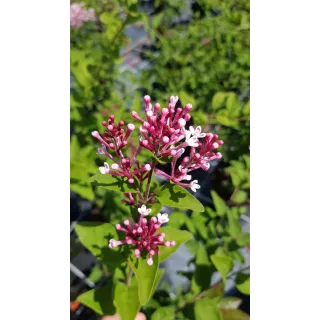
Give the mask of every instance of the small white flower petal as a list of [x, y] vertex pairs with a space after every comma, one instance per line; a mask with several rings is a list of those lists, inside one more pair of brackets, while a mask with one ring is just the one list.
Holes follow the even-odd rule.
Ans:
[[169, 221], [168, 214], [164, 213], [165, 214], [158, 213], [157, 218], [158, 218], [158, 222], [161, 224], [167, 223]]

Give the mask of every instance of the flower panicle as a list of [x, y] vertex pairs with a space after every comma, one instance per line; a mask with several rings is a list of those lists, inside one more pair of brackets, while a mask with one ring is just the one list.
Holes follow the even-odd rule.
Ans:
[[[135, 129], [135, 125], [130, 123], [125, 126], [124, 121], [115, 122], [115, 116], [111, 115], [108, 120], [102, 123], [105, 128], [104, 134], [100, 135], [98, 131], [92, 132], [92, 136], [98, 140], [101, 146], [98, 150], [98, 154], [106, 156], [112, 163], [110, 166], [106, 161], [99, 169], [102, 174], [109, 174], [126, 178], [130, 184], [143, 181], [147, 179], [152, 168], [150, 163], [141, 164], [137, 158], [142, 149], [146, 149], [150, 151], [157, 157], [171, 157], [171, 173], [169, 174], [157, 168], [154, 169], [155, 174], [163, 176], [170, 180], [174, 183], [186, 188], [190, 188], [195, 193], [200, 187], [197, 180], [192, 179], [191, 172], [198, 169], [209, 170], [211, 161], [218, 160], [223, 156], [217, 150], [223, 143], [216, 134], [202, 132], [201, 126], [186, 128], [187, 124], [191, 117], [190, 112], [192, 108], [192, 104], [186, 104], [184, 108], [176, 107], [178, 100], [178, 96], [171, 96], [167, 107], [161, 108], [160, 104], [156, 103], [152, 106], [150, 96], [146, 95], [143, 100], [145, 105], [144, 112], [145, 114], [143, 118], [136, 112], [132, 110], [131, 116], [141, 123], [138, 129], [140, 134], [139, 139], [139, 145], [134, 156], [128, 158], [124, 156], [123, 150], [128, 144], [128, 140]], [[127, 197], [122, 202], [128, 205], [137, 205], [137, 200], [131, 195], [124, 195]], [[189, 156], [184, 156], [186, 148], [190, 148], [190, 152]], [[176, 164], [179, 157], [183, 157], [178, 167]], [[152, 204], [152, 197], [145, 203]]]
[[163, 224], [169, 221], [168, 215], [165, 212], [164, 214], [158, 213], [157, 217], [153, 216], [149, 221], [145, 218], [151, 213], [151, 209], [147, 209], [145, 205], [143, 205], [137, 210], [140, 214], [140, 220], [136, 223], [132, 223], [128, 220], [124, 220], [123, 224], [116, 224], [116, 229], [125, 233], [125, 240], [119, 240], [109, 239], [109, 247], [114, 248], [121, 245], [131, 245], [135, 246], [134, 253], [136, 258], [140, 258], [143, 251], [146, 251], [147, 255], [147, 264], [152, 266], [153, 262], [153, 256], [156, 254], [160, 254], [159, 246], [163, 246], [167, 247], [176, 245], [175, 241], [165, 241], [165, 232], [157, 233], [157, 231], [161, 226]]

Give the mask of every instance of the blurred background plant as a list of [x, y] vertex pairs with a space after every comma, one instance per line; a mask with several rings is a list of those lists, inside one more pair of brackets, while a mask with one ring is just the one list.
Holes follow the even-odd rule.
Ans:
[[[189, 264], [195, 267], [191, 270], [178, 273], [189, 281], [187, 287], [174, 286], [164, 279], [152, 298], [143, 310], [150, 319], [223, 319], [228, 320], [249, 318], [239, 308], [241, 301], [237, 298], [225, 298], [224, 286], [229, 276], [233, 280], [239, 292], [249, 295], [248, 262], [244, 251], [250, 243], [248, 232], [244, 232], [240, 217], [249, 216], [250, 196], [250, 159], [249, 155], [250, 137], [250, 75], [249, 34], [250, 0], [200, 0], [196, 1], [174, 0], [86, 0], [81, 3], [72, 2], [70, 10], [70, 41], [71, 95], [70, 99], [71, 143], [70, 183], [72, 194], [71, 223], [79, 220], [118, 221], [129, 215], [129, 209], [121, 203], [122, 194], [93, 186], [88, 181], [89, 177], [96, 173], [102, 161], [96, 153], [97, 145], [90, 135], [110, 114], [130, 122], [130, 110], [140, 111], [143, 105], [142, 96], [149, 93], [153, 100], [165, 105], [170, 95], [179, 95], [181, 105], [191, 102], [195, 111], [189, 125], [201, 125], [208, 131], [218, 133], [224, 144], [221, 150], [223, 157], [205, 177], [199, 178], [202, 182], [200, 198], [206, 206], [205, 214], [176, 211], [171, 213], [169, 225], [190, 231], [194, 234], [194, 238], [186, 243], [190, 258]], [[77, 287], [77, 294], [71, 295], [71, 300], [75, 301], [76, 295], [95, 286], [109, 278], [115, 280], [110, 268], [100, 261], [84, 272], [94, 286]], [[83, 248], [72, 230], [71, 259], [75, 258]], [[238, 273], [233, 271], [235, 266], [248, 268]], [[81, 317], [74, 309], [72, 316]], [[220, 275], [221, 281], [217, 277], [212, 280], [215, 275]], [[83, 202], [87, 209], [83, 210]]]

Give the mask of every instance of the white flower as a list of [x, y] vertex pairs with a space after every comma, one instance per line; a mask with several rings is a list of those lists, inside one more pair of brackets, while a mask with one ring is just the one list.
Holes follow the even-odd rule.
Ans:
[[97, 154], [104, 155], [106, 152], [106, 148], [103, 144], [101, 148], [98, 148], [98, 150]]
[[149, 213], [151, 212], [151, 209], [147, 209], [145, 205], [142, 205], [141, 208], [138, 208], [138, 212], [142, 215], [146, 216], [150, 214]]
[[100, 172], [101, 174], [105, 174], [109, 173], [110, 169], [108, 163], [105, 162], [103, 167], [99, 167]]
[[180, 182], [182, 180], [188, 180], [188, 181], [192, 179], [192, 176], [190, 175], [185, 174], [185, 175], [179, 178]]
[[190, 126], [189, 129], [192, 135], [193, 136], [198, 138], [202, 138], [206, 136], [206, 133], [201, 133], [201, 126], [197, 126], [195, 130], [193, 126]]
[[191, 186], [190, 187], [193, 192], [196, 192], [198, 188], [199, 189], [200, 189], [200, 185], [198, 184], [198, 180], [194, 180], [191, 182]]
[[158, 216], [158, 222], [161, 224], [167, 223], [169, 221], [168, 214], [164, 213], [165, 214], [158, 213], [157, 218]]
[[178, 96], [171, 96], [170, 99], [170, 103], [173, 103], [175, 106], [177, 102], [178, 102], [179, 98]]
[[186, 144], [187, 142], [188, 146], [194, 147], [198, 147], [198, 145], [197, 140], [198, 142], [197, 136], [192, 136], [192, 135], [191, 131], [187, 130], [186, 131], [183, 127], [183, 130], [185, 134]]
[[109, 248], [114, 248], [122, 244], [122, 243], [123, 242], [119, 241], [113, 239], [110, 239], [109, 242]]

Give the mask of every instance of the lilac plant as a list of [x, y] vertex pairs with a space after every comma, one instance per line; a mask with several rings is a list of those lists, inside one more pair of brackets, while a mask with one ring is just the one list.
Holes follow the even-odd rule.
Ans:
[[[143, 118], [135, 111], [131, 112], [132, 117], [140, 122], [139, 135], [136, 151], [133, 157], [126, 157], [125, 151], [132, 133], [136, 128], [133, 123], [126, 124], [121, 120], [116, 124], [114, 115], [110, 116], [108, 120], [102, 123], [106, 130], [101, 134], [97, 131], [92, 132], [92, 136], [98, 140], [101, 146], [98, 150], [98, 155], [104, 155], [107, 159], [99, 169], [101, 175], [110, 175], [130, 185], [135, 192], [125, 192], [122, 202], [138, 210], [139, 216], [136, 221], [125, 220], [122, 225], [117, 223], [116, 229], [125, 233], [125, 238], [121, 240], [109, 239], [109, 247], [114, 248], [120, 245], [134, 246], [134, 254], [136, 258], [140, 258], [143, 251], [147, 252], [147, 264], [152, 266], [154, 254], [160, 255], [159, 246], [171, 247], [176, 245], [174, 240], [164, 240], [165, 236], [164, 232], [156, 233], [161, 225], [169, 221], [168, 215], [159, 213], [148, 220], [151, 209], [146, 207], [155, 203], [157, 194], [150, 191], [153, 174], [162, 176], [168, 179], [175, 185], [188, 188], [195, 192], [200, 188], [197, 180], [192, 180], [192, 172], [197, 169], [208, 170], [210, 166], [210, 161], [221, 158], [221, 153], [216, 151], [224, 141], [218, 139], [218, 134], [203, 133], [200, 126], [186, 128], [188, 122], [191, 118], [190, 112], [192, 108], [192, 104], [188, 104], [183, 108], [175, 108], [178, 101], [178, 96], [171, 96], [167, 107], [162, 108], [158, 102], [152, 107], [150, 95], [144, 97], [145, 109]], [[162, 159], [171, 164], [171, 172], [169, 175], [155, 166]], [[144, 148], [152, 153], [149, 162], [143, 163], [139, 160], [139, 155]], [[186, 148], [190, 148], [189, 156], [185, 156]], [[176, 165], [180, 157], [180, 164]]]

